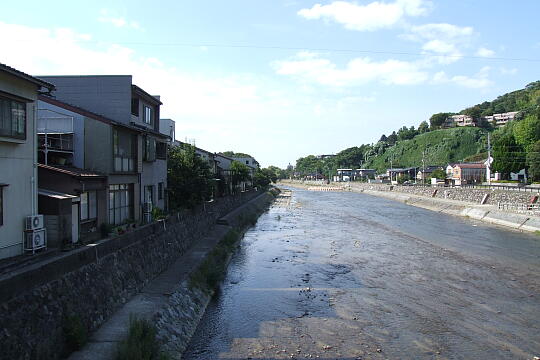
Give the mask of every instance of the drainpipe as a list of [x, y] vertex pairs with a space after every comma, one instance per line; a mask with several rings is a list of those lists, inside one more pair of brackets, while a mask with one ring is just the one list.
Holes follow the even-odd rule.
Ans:
[[32, 215], [37, 215], [37, 114], [35, 101], [32, 105], [33, 120], [32, 121], [32, 144], [33, 154], [32, 158], [33, 162], [33, 171], [31, 179], [32, 199]]

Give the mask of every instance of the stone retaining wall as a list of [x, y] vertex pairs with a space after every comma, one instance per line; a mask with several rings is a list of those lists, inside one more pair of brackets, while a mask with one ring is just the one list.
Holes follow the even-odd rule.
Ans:
[[[359, 190], [390, 191], [429, 197], [442, 198], [473, 203], [480, 204], [485, 194], [489, 194], [486, 204], [497, 205], [497, 203], [514, 203], [525, 204], [529, 202], [532, 196], [536, 195], [540, 195], [540, 188], [538, 192], [524, 192], [509, 190], [474, 189], [468, 188], [433, 187], [429, 186], [424, 187], [416, 186], [400, 186], [402, 185], [391, 186], [387, 184], [369, 183], [352, 182], [350, 183], [336, 183], [347, 189], [349, 186], [354, 189]], [[282, 181], [286, 184], [288, 182], [295, 185], [312, 186], [336, 186], [335, 183], [328, 185], [320, 181]], [[435, 190], [437, 190], [435, 196], [432, 196]]]
[[127, 234], [83, 247], [55, 258], [0, 277], [0, 359], [58, 359], [69, 352], [64, 329], [67, 317], [76, 318], [88, 332], [93, 332], [114, 312], [148, 283], [152, 279], [168, 268], [195, 241], [212, 228], [218, 219], [260, 193], [252, 192], [240, 196], [220, 199], [192, 211], [183, 212], [164, 221], [147, 225]]
[[[486, 204], [497, 205], [498, 202], [507, 203], [528, 203], [531, 197], [539, 193], [523, 192], [508, 190], [475, 189], [463, 188], [426, 187], [408, 186], [391, 186], [383, 184], [351, 183], [351, 187], [365, 190], [370, 189], [378, 191], [391, 191], [438, 198], [442, 198], [480, 204], [485, 195], [489, 194]], [[437, 190], [435, 196], [432, 196], [435, 190]]]
[[[171, 359], [181, 359], [182, 355], [190, 341], [198, 325], [215, 290], [206, 288], [202, 289], [195, 287], [191, 288], [186, 279], [173, 291], [167, 302], [154, 316], [154, 322], [158, 331], [157, 335], [163, 349]], [[272, 194], [267, 193], [237, 208], [226, 215], [221, 219], [224, 225], [237, 231], [238, 236], [237, 240], [240, 240], [245, 229], [252, 225], [252, 220], [259, 217], [273, 201], [278, 192], [273, 190]], [[223, 266], [227, 266], [233, 254], [228, 254], [228, 259]], [[226, 268], [218, 269], [225, 272]], [[208, 256], [212, 256], [211, 252]]]

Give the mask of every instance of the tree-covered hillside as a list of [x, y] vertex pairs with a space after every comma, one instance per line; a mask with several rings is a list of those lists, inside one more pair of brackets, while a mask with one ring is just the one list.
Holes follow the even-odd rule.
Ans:
[[486, 140], [486, 131], [481, 129], [469, 127], [441, 130], [437, 130], [415, 136], [413, 139], [401, 141], [394, 146], [388, 147], [378, 154], [376, 152], [376, 146], [368, 156], [368, 160], [364, 165], [364, 167], [376, 169], [378, 171], [382, 171], [391, 166], [396, 167], [404, 167], [421, 166], [423, 157], [426, 165], [445, 165], [451, 162], [457, 162], [462, 161], [466, 158], [485, 151], [487, 145]]
[[492, 101], [487, 101], [473, 106], [463, 110], [459, 113], [472, 116], [473, 118], [477, 119], [483, 116], [493, 115], [495, 113], [500, 113], [518, 111], [522, 112], [523, 117], [531, 113], [535, 113], [538, 109], [540, 105], [540, 80], [529, 84], [523, 89], [508, 93], [498, 97]]
[[[383, 134], [377, 142], [353, 147], [341, 151], [333, 157], [323, 159], [310, 155], [297, 160], [295, 171], [299, 175], [335, 173], [336, 168], [374, 168], [380, 172], [390, 167], [401, 167], [422, 166], [423, 160], [425, 165], [444, 165], [450, 162], [469, 161], [481, 161], [487, 157], [487, 132], [493, 132], [493, 148], [495, 157], [493, 168], [507, 177], [510, 171], [518, 171], [525, 166], [536, 180], [540, 178], [540, 80], [529, 84], [523, 89], [505, 94], [492, 101], [486, 101], [463, 110], [459, 113], [472, 116], [479, 127], [466, 127], [446, 129], [440, 129], [446, 118], [455, 113], [438, 113], [431, 116], [429, 126], [427, 121], [422, 121], [416, 130], [414, 126], [408, 127], [404, 126], [387, 136]], [[516, 120], [502, 128], [495, 130], [491, 124], [481, 120], [483, 116], [519, 110]]]

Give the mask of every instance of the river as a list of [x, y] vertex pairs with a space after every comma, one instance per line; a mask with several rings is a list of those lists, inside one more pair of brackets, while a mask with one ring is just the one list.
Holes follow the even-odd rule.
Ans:
[[260, 217], [256, 225], [247, 232], [230, 265], [224, 284], [209, 306], [183, 359], [492, 359], [532, 359], [540, 354], [540, 236], [510, 231], [471, 220], [454, 217], [363, 194], [339, 192], [316, 192], [294, 189], [290, 197], [285, 196]]

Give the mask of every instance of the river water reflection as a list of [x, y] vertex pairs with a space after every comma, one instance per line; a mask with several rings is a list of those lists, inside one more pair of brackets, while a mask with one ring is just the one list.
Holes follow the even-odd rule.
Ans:
[[290, 203], [285, 197], [261, 217], [255, 227], [246, 233], [240, 249], [234, 257], [220, 293], [212, 301], [183, 359], [530, 359], [540, 354], [540, 237], [487, 226], [481, 223], [445, 215], [364, 194], [330, 192], [322, 193], [294, 189]]

